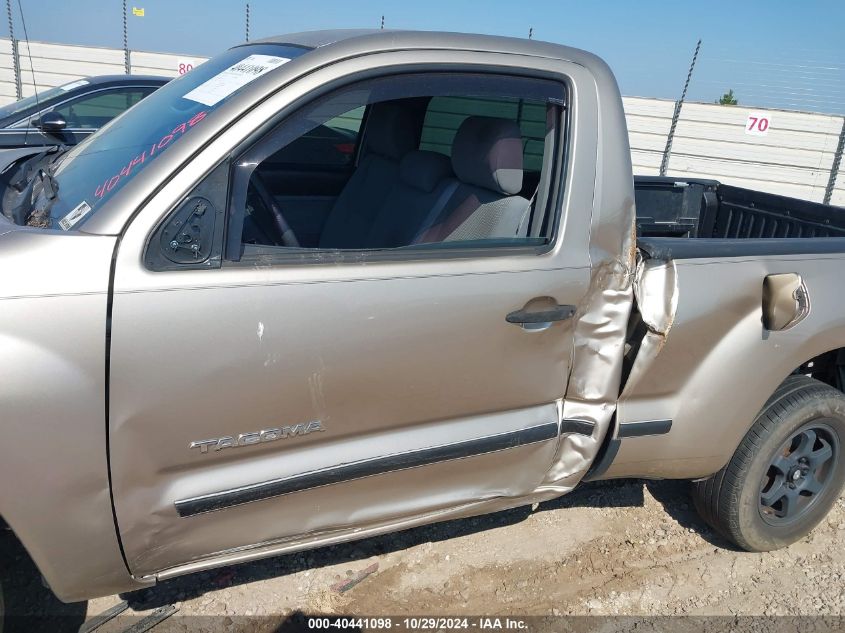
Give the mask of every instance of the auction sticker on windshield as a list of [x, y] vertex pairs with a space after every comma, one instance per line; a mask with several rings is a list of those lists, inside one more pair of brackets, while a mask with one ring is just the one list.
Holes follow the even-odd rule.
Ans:
[[184, 98], [210, 106], [214, 105], [248, 83], [291, 60], [288, 58], [257, 54], [253, 54], [224, 70], [184, 95]]

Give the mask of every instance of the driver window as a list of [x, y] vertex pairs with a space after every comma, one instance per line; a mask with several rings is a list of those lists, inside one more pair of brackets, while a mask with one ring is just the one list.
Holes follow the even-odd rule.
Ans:
[[553, 81], [485, 75], [435, 74], [402, 76], [364, 82], [342, 89], [296, 112], [236, 161], [230, 205], [229, 260], [254, 252], [326, 251], [372, 251], [466, 247], [474, 248], [541, 245], [549, 242], [552, 223], [547, 212], [553, 163], [560, 164], [558, 136], [563, 119], [563, 86]]

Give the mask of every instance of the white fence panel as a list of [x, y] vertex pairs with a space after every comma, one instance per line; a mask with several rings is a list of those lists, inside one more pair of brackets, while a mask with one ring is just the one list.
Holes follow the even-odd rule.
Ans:
[[841, 165], [831, 198], [831, 204], [845, 207], [845, 165]]
[[173, 54], [155, 53], [136, 51], [131, 51], [130, 56], [132, 74], [138, 74], [155, 75], [175, 77], [190, 70], [189, 66], [196, 66], [204, 62], [207, 58], [197, 56]]
[[[795, 195], [818, 201], [823, 200], [843, 119], [837, 116], [710, 104], [688, 103], [683, 107], [674, 137], [668, 171], [670, 175], [688, 175], [714, 178], [727, 183], [748, 186], [775, 193]], [[751, 135], [745, 130], [751, 112], [763, 114], [770, 121], [764, 135]]]
[[33, 78], [38, 91], [64, 84], [86, 76], [113, 74], [123, 74], [125, 69], [123, 51], [119, 49], [65, 45], [35, 42], [18, 41], [22, 90], [23, 95], [28, 96], [34, 93]]
[[11, 40], [4, 38], [0, 38], [0, 105], [4, 105], [12, 102], [16, 100], [16, 91], [14, 75], [14, 71], [13, 48]]
[[636, 97], [623, 97], [623, 102], [629, 134], [632, 162], [635, 174], [648, 175], [658, 175], [674, 108], [674, 101], [651, 99]]

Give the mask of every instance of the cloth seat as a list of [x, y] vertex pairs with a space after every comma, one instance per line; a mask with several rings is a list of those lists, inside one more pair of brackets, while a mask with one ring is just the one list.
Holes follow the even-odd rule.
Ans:
[[402, 157], [417, 147], [416, 131], [417, 127], [414, 116], [398, 104], [385, 102], [373, 105], [367, 120], [365, 134], [366, 144], [358, 166], [330, 210], [320, 236], [318, 247], [334, 249], [350, 249], [363, 248], [385, 198], [399, 179], [399, 167]]
[[400, 164], [398, 181], [391, 189], [384, 201], [366, 241], [366, 248], [393, 248], [411, 244], [431, 211], [443, 197], [449, 195], [449, 182], [452, 177], [451, 163], [448, 157], [437, 152], [417, 150], [405, 155]]
[[518, 195], [522, 188], [523, 178], [523, 152], [521, 131], [514, 121], [494, 117], [470, 116], [462, 123], [457, 132], [452, 147], [451, 165], [457, 180], [452, 186], [454, 190], [443, 209], [418, 229], [414, 243], [426, 243], [446, 241], [516, 237], [525, 232], [524, 218], [531, 205], [527, 199]]

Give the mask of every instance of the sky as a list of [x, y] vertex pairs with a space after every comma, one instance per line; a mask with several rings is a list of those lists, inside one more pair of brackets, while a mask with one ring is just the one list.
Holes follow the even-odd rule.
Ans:
[[[459, 31], [525, 37], [533, 27], [535, 38], [569, 45], [595, 52], [611, 64], [624, 95], [676, 99], [680, 96], [698, 38], [703, 41], [687, 97], [691, 100], [712, 102], [730, 88], [743, 105], [845, 114], [845, 0], [714, 0], [693, 2], [689, 0], [485, 0], [323, 0], [251, 0], [250, 5], [250, 39], [303, 30], [334, 28], [378, 27], [384, 14], [386, 28]], [[134, 49], [211, 56], [245, 39], [245, 2], [234, 0], [127, 0], [129, 47]], [[30, 40], [122, 48], [122, 0], [20, 0]], [[24, 38], [17, 1], [12, 1], [17, 38]], [[145, 17], [132, 17], [132, 6], [145, 9]]]

